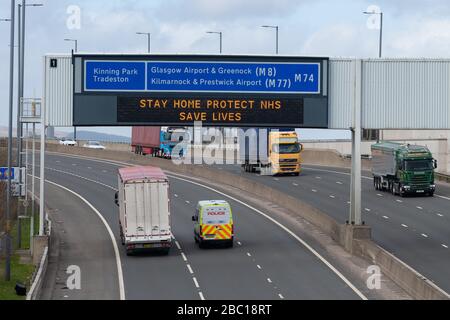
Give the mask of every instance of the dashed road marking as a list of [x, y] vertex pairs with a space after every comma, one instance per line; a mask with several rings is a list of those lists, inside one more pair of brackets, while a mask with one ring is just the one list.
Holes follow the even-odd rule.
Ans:
[[383, 197], [383, 195], [379, 193], [378, 192], [377, 196], [382, 197]]
[[365, 211], [370, 212], [371, 210], [372, 209], [366, 208], [365, 207]]
[[242, 244], [239, 240], [237, 243], [240, 247]]
[[321, 177], [320, 176], [316, 176], [316, 179], [321, 179]]
[[174, 194], [174, 195], [177, 199], [178, 195], [178, 194]]
[[339, 181], [337, 181], [336, 184], [343, 185], [343, 183]]
[[294, 186], [298, 186], [298, 184], [297, 183], [293, 183]]
[[278, 294], [278, 295], [280, 299], [284, 299], [283, 295], [282, 294]]
[[334, 199], [336, 197], [334, 195], [330, 195], [329, 197]]
[[384, 219], [389, 219], [389, 217], [387, 216], [383, 216]]
[[197, 289], [198, 287], [199, 289], [199, 284], [196, 278], [197, 277], [193, 277], [193, 281]]
[[272, 280], [269, 278], [267, 278], [268, 283], [272, 283]]
[[91, 167], [86, 167], [90, 170], [93, 168]]
[[261, 270], [262, 269], [260, 265], [257, 265], [257, 268]]
[[447, 249], [450, 247], [446, 246], [448, 245], [442, 244], [442, 248], [443, 247]]
[[178, 249], [181, 250], [181, 247], [178, 241], [175, 241], [175, 243]]
[[421, 235], [426, 238], [428, 238], [428, 235], [427, 235], [423, 233]]
[[77, 166], [77, 164], [72, 164], [72, 166]]
[[187, 263], [187, 267], [191, 275], [192, 274], [194, 273], [190, 265], [188, 264]]
[[279, 178], [274, 178], [275, 181], [279, 181]]
[[318, 191], [315, 189], [310, 190], [315, 193]]
[[417, 206], [416, 207], [417, 209], [422, 210], [423, 210], [423, 207]]
[[400, 203], [404, 202], [403, 201], [399, 199], [395, 200]]
[[184, 261], [187, 261], [187, 259], [186, 255], [182, 252], [181, 251], [181, 255]]
[[247, 254], [247, 256], [251, 257], [251, 255], [248, 251]]
[[404, 224], [400, 225], [405, 228], [408, 228], [408, 226]]
[[186, 202], [185, 200], [186, 204], [190, 204], [190, 201], [186, 200]]
[[202, 292], [199, 292], [199, 295], [201, 300], [205, 300], [204, 296]]
[[437, 215], [440, 217], [443, 217], [443, 214], [438, 213]]

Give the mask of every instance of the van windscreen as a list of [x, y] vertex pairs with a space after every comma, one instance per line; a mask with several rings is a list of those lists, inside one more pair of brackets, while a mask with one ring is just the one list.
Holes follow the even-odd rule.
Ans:
[[203, 223], [209, 225], [214, 225], [225, 224], [229, 223], [230, 217], [230, 211], [228, 207], [207, 207], [204, 209], [203, 216]]

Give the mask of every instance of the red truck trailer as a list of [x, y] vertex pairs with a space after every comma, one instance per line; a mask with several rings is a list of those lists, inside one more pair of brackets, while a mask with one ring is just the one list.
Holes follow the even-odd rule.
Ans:
[[133, 152], [137, 154], [147, 155], [148, 154], [153, 154], [159, 150], [161, 142], [160, 141], [160, 137], [161, 127], [132, 127], [132, 140], [131, 144]]

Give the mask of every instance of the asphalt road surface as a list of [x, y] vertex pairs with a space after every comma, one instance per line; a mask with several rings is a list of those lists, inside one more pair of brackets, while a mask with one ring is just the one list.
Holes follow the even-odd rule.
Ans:
[[[172, 230], [175, 240], [169, 256], [148, 255], [128, 257], [120, 244], [118, 221], [118, 210], [114, 202], [114, 190], [117, 186], [117, 166], [104, 162], [53, 155], [46, 155], [46, 179], [65, 187], [80, 195], [100, 213], [113, 231], [115, 240], [118, 245], [123, 275], [125, 299], [249, 299], [253, 300], [276, 299], [360, 299], [361, 297], [351, 286], [284, 230], [249, 208], [235, 201], [228, 200], [233, 208], [236, 232], [236, 240], [235, 247], [230, 249], [214, 248], [202, 250], [194, 242], [191, 217], [199, 200], [225, 198], [215, 192], [183, 180], [171, 178], [171, 211]], [[80, 242], [90, 247], [91, 257], [85, 257], [90, 261], [104, 259], [114, 266], [111, 260], [115, 257], [112, 247], [101, 249], [108, 237], [106, 231], [102, 229], [100, 219], [86, 219], [86, 215], [96, 215], [86, 208], [80, 207], [79, 211], [71, 210], [72, 224], [65, 226], [65, 232], [70, 233], [72, 238], [77, 236], [89, 239], [93, 243]], [[117, 297], [119, 284], [117, 272], [105, 269], [116, 289], [111, 289], [111, 295]], [[95, 237], [86, 236], [88, 230], [99, 230]], [[96, 272], [84, 273], [88, 279], [97, 277]], [[50, 187], [47, 192], [53, 192], [54, 188]]]
[[[372, 227], [373, 239], [380, 245], [395, 255], [446, 291], [450, 293], [450, 188], [448, 184], [438, 183], [435, 197], [409, 197], [405, 198], [374, 190], [370, 172], [363, 172], [362, 187], [362, 217], [366, 224]], [[289, 176], [282, 176], [274, 177], [242, 172], [240, 166], [217, 166], [217, 170], [225, 170], [265, 184], [302, 200], [328, 214], [341, 223], [345, 223], [349, 218], [350, 182], [349, 170], [345, 169], [305, 165], [302, 173], [299, 177]]]

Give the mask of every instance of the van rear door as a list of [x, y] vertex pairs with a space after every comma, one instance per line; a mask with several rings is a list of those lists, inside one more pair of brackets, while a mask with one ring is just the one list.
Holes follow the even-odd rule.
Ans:
[[157, 236], [170, 233], [168, 199], [168, 182], [147, 182], [139, 182], [127, 183], [125, 186], [126, 223], [126, 236], [137, 237], [142, 237]]
[[231, 216], [231, 209], [227, 206], [205, 206], [202, 211], [202, 231], [204, 239], [218, 239], [216, 240], [225, 239], [230, 239], [232, 235]]

